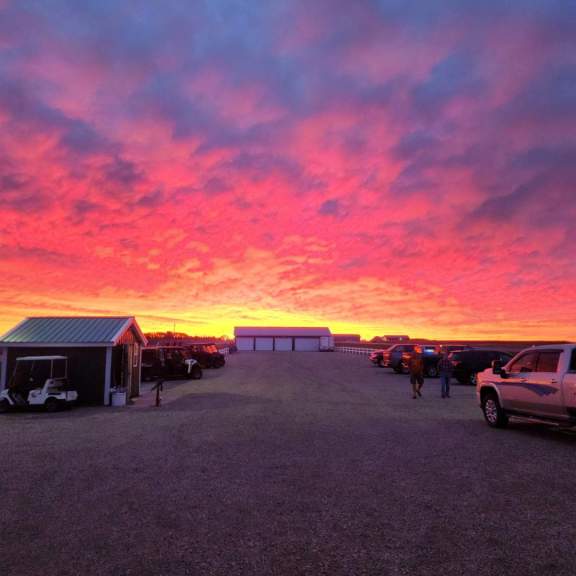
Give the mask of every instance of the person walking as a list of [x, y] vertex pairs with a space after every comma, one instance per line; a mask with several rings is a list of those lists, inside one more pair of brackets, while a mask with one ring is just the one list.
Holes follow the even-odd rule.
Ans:
[[438, 364], [439, 375], [441, 384], [441, 398], [450, 398], [450, 381], [452, 373], [453, 367], [451, 362], [448, 357], [448, 353], [444, 352], [442, 355]]
[[415, 399], [422, 396], [421, 391], [424, 381], [424, 362], [421, 350], [418, 346], [414, 351], [409, 360], [408, 367], [409, 368], [410, 380], [412, 388], [412, 398]]

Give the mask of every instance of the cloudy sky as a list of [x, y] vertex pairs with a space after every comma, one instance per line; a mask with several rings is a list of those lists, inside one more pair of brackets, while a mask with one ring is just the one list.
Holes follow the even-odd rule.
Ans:
[[0, 330], [31, 314], [135, 314], [145, 329], [175, 328], [199, 334], [230, 334], [235, 324], [329, 325], [334, 331], [355, 331], [367, 336], [390, 333], [431, 336], [576, 338], [576, 3], [566, 0], [215, 0], [144, 2], [133, 0], [0, 0]]

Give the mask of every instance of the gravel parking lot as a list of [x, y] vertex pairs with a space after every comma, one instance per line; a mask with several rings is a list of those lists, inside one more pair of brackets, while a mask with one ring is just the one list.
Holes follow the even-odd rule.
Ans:
[[471, 388], [455, 386], [451, 400], [441, 400], [438, 380], [426, 380], [423, 399], [411, 400], [407, 378], [370, 365], [366, 358], [335, 353], [245, 353], [232, 356], [224, 370], [206, 371], [204, 380], [169, 384], [161, 409], [153, 408], [150, 394], [126, 409], [82, 408], [58, 414], [10, 414], [1, 416], [0, 521], [1, 573], [7, 576], [34, 575], [328, 575], [573, 575], [576, 546], [574, 483], [576, 476], [576, 435], [536, 424], [516, 423], [504, 432], [486, 427]]

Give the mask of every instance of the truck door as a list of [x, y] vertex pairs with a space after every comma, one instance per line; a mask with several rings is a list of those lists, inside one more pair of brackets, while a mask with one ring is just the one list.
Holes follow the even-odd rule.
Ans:
[[530, 351], [521, 355], [511, 364], [507, 368], [507, 377], [496, 380], [505, 409], [520, 411], [529, 411], [531, 393], [529, 393], [526, 386], [528, 379], [534, 372], [536, 368], [538, 357], [537, 351]]
[[567, 408], [568, 413], [574, 418], [576, 417], [576, 349], [571, 350], [570, 362], [568, 366], [568, 370], [564, 377], [563, 384], [563, 393], [564, 403]]
[[558, 371], [560, 357], [562, 350], [551, 349], [527, 352], [520, 357], [510, 366], [508, 378], [502, 380], [499, 384], [505, 396], [505, 404], [511, 409], [538, 415], [553, 417], [560, 417], [565, 416], [561, 389], [562, 379]]
[[541, 350], [538, 354], [538, 360], [535, 372], [529, 377], [529, 388], [532, 393], [530, 397], [530, 409], [535, 412], [552, 417], [563, 417], [567, 416], [562, 393], [562, 375], [558, 371], [563, 350]]

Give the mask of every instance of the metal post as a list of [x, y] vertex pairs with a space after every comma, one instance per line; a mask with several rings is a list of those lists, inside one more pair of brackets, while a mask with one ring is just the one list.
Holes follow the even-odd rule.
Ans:
[[155, 407], [160, 407], [161, 403], [161, 397], [160, 393], [163, 389], [163, 385], [164, 381], [163, 380], [159, 380], [156, 384], [155, 386], [156, 392]]
[[104, 389], [104, 396], [103, 400], [105, 405], [111, 405], [110, 391], [111, 393], [112, 367], [112, 347], [106, 347], [105, 360], [105, 366]]

